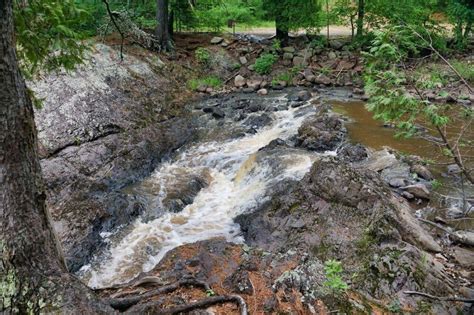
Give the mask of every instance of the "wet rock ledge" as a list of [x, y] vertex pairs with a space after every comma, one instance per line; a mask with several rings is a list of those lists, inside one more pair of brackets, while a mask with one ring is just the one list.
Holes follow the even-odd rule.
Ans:
[[123, 187], [149, 174], [166, 155], [193, 139], [193, 121], [189, 118], [178, 118], [166, 120], [169, 116], [166, 99], [170, 83], [153, 70], [157, 63], [152, 60], [140, 60], [128, 55], [121, 64], [116, 51], [105, 45], [95, 45], [88, 61], [75, 72], [53, 74], [31, 85], [38, 97], [44, 99], [44, 107], [35, 112], [39, 135], [41, 162], [48, 193], [48, 206], [52, 214], [55, 229], [62, 243], [70, 270], [75, 271], [87, 262], [92, 252], [102, 245], [101, 233], [110, 231], [116, 227], [128, 223], [142, 211], [143, 206], [140, 200], [123, 192]]

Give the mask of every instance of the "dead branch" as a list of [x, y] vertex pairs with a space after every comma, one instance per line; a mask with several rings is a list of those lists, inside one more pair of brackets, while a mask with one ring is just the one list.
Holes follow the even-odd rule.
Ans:
[[[131, 19], [126, 12], [118, 11], [112, 11], [108, 10], [109, 12], [108, 18], [112, 21], [112, 23], [117, 30], [121, 35], [123, 40], [125, 38], [130, 38], [133, 42], [146, 49], [154, 51], [161, 51], [161, 47], [160, 43], [157, 38], [139, 28]], [[106, 0], [102, 0], [105, 2], [106, 4]]]
[[230, 295], [228, 296], [218, 296], [205, 298], [199, 301], [192, 303], [177, 306], [166, 309], [161, 308], [157, 303], [150, 303], [139, 305], [134, 307], [129, 310], [130, 313], [139, 314], [143, 313], [162, 314], [179, 314], [185, 312], [189, 312], [193, 310], [205, 308], [218, 304], [226, 303], [231, 302], [238, 304], [240, 311], [240, 315], [248, 315], [247, 305], [243, 298], [239, 296], [235, 295]]
[[[123, 48], [125, 36], [124, 34], [118, 25], [116, 20], [115, 19], [114, 14], [110, 9], [110, 8], [109, 4], [107, 0], [103, 0], [104, 3], [110, 19], [113, 24], [119, 33], [121, 37], [120, 56], [120, 57], [123, 62]], [[108, 22], [107, 24], [107, 29], [108, 27]]]
[[450, 301], [459, 302], [470, 303], [474, 303], [474, 299], [469, 299], [453, 297], [440, 297], [431, 295], [426, 293], [414, 291], [404, 291], [403, 293], [407, 295], [416, 295], [424, 297], [430, 299], [441, 301]]

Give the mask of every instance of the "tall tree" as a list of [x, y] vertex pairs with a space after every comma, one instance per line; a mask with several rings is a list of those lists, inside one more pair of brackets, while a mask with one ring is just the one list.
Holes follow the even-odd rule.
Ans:
[[90, 297], [91, 293], [78, 279], [68, 274], [57, 238], [52, 227], [49, 213], [45, 205], [45, 194], [37, 151], [37, 140], [33, 109], [24, 80], [19, 70], [14, 38], [13, 13], [12, 0], [0, 0], [0, 81], [2, 85], [0, 92], [0, 270], [0, 313], [17, 313], [26, 314], [44, 312], [79, 312], [100, 313], [110, 311], [108, 307]]
[[276, 32], [277, 38], [281, 40], [284, 45], [288, 40], [288, 32], [291, 30], [297, 30], [301, 28], [308, 29], [316, 28], [318, 24], [317, 15], [321, 8], [320, 1], [316, 0], [263, 0], [262, 4], [266, 11], [275, 19], [276, 27]]
[[173, 45], [172, 44], [170, 32], [169, 27], [169, 0], [157, 0], [157, 21], [156, 36], [163, 50], [167, 51], [172, 50]]
[[357, 37], [360, 38], [363, 36], [364, 27], [365, 7], [365, 0], [358, 0], [358, 7], [357, 26]]

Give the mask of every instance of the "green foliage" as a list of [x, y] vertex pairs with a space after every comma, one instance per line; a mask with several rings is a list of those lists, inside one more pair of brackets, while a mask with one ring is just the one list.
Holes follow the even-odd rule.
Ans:
[[432, 180], [431, 183], [433, 190], [437, 190], [442, 187], [442, 182], [438, 181], [440, 180], [434, 179], [436, 180]]
[[216, 295], [214, 291], [211, 289], [210, 289], [206, 291], [206, 295], [209, 297], [214, 296]]
[[444, 114], [442, 106], [428, 103], [424, 100], [415, 97], [408, 93], [406, 86], [416, 85], [411, 76], [408, 77], [403, 67], [399, 67], [410, 56], [416, 55], [423, 48], [422, 44], [424, 41], [414, 34], [412, 29], [405, 27], [389, 27], [382, 31], [374, 31], [375, 38], [372, 42], [372, 46], [368, 52], [364, 54], [367, 64], [365, 75], [366, 89], [370, 97], [367, 108], [374, 113], [374, 117], [383, 121], [396, 123], [397, 127], [401, 130], [400, 135], [407, 137], [413, 136], [417, 131], [416, 124], [420, 119], [437, 127], [441, 127], [447, 125], [449, 121], [448, 117]]
[[195, 56], [198, 62], [205, 65], [209, 65], [211, 61], [211, 53], [207, 49], [200, 47], [195, 50]]
[[300, 70], [301, 72], [301, 67], [296, 66], [290, 69], [290, 70], [279, 74], [273, 79], [272, 84], [275, 85], [280, 82], [282, 82], [282, 81], [287, 83], [287, 85], [291, 85], [293, 81], [293, 80], [298, 73]]
[[474, 20], [474, 2], [471, 0], [445, 0], [441, 2], [441, 8], [445, 9], [451, 22], [455, 25], [454, 31], [456, 42], [456, 46], [459, 48], [463, 48], [466, 46], [469, 36], [473, 30], [472, 31]]
[[238, 24], [255, 24], [258, 20], [263, 18], [263, 14], [261, 0], [203, 0], [197, 2], [193, 8], [194, 18], [194, 23], [193, 28], [203, 29], [217, 31], [221, 31], [227, 24], [227, 20], [233, 20]]
[[255, 71], [259, 74], [266, 74], [270, 73], [274, 64], [277, 60], [277, 58], [274, 54], [266, 53], [257, 58], [254, 67]]
[[82, 57], [86, 47], [80, 40], [82, 38], [81, 34], [74, 30], [74, 26], [87, 16], [87, 12], [77, 8], [73, 0], [65, 0], [60, 2], [52, 0], [31, 0], [27, 2], [14, 1], [14, 13], [17, 47], [17, 51], [20, 62], [21, 70], [26, 77], [31, 77], [39, 72], [39, 70], [52, 71], [60, 68], [71, 69], [78, 63], [82, 62]]
[[401, 313], [401, 304], [399, 300], [398, 299], [394, 299], [387, 307], [390, 312], [395, 313]]
[[280, 51], [281, 49], [281, 41], [277, 39], [274, 39], [272, 43], [272, 49], [276, 51]]
[[193, 79], [189, 81], [188, 82], [188, 88], [194, 91], [198, 89], [199, 87], [204, 86], [208, 87], [217, 88], [221, 87], [223, 84], [221, 79], [215, 76], [204, 77], [206, 78], [197, 79]]
[[366, 2], [366, 9], [367, 21], [370, 27], [374, 28], [379, 28], [389, 23], [389, 25], [400, 25], [404, 24], [417, 25], [421, 26], [422, 25], [426, 26], [430, 23], [433, 23], [431, 16], [435, 11], [437, 3], [437, 0], [400, 0], [396, 1], [380, 0], [371, 0]]
[[295, 30], [302, 28], [314, 32], [321, 26], [321, 21], [320, 17], [321, 7], [320, 0], [263, 0], [263, 5], [269, 17], [276, 19], [280, 29]]
[[474, 82], [474, 65], [473, 63], [457, 61], [456, 59], [456, 61], [452, 61], [452, 65], [461, 76], [465, 79], [469, 81]]
[[324, 283], [324, 286], [330, 290], [334, 294], [338, 295], [343, 293], [350, 287], [343, 281], [342, 276], [343, 270], [341, 262], [334, 260], [329, 260], [325, 262], [324, 271], [327, 279]]

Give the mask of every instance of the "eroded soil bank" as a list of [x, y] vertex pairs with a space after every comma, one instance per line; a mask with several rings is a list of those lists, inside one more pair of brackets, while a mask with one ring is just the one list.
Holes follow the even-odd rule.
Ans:
[[[336, 47], [331, 51], [311, 52], [310, 64], [323, 62], [324, 75], [315, 69], [300, 72], [293, 80], [300, 88], [280, 91], [287, 82], [257, 77], [245, 66], [239, 71], [244, 81], [238, 83], [234, 65], [243, 54], [248, 61], [258, 55], [260, 44], [236, 42], [233, 50], [219, 45], [212, 48], [227, 51], [210, 70], [226, 79], [224, 90], [236, 90], [230, 94], [215, 94], [215, 89], [199, 87], [206, 99], [192, 102], [194, 95], [185, 91], [186, 82], [203, 70], [189, 70], [189, 59], [163, 62], [154, 55], [141, 52], [128, 56], [120, 63], [114, 50], [105, 45], [96, 45], [88, 63], [72, 74], [56, 74], [33, 86], [40, 96], [45, 98], [44, 109], [37, 111], [43, 170], [49, 193], [48, 204], [72, 272], [88, 264], [100, 271], [101, 263], [118, 277], [99, 286], [127, 283], [124, 287], [101, 290], [104, 298], [120, 299], [186, 278], [206, 281], [213, 293], [193, 287], [141, 299], [121, 310], [138, 313], [187, 304], [210, 295], [238, 294], [243, 297], [251, 313], [328, 313], [334, 311], [350, 313], [470, 313], [472, 304], [431, 300], [403, 293], [407, 291], [420, 291], [439, 296], [463, 295], [472, 298], [472, 243], [447, 237], [443, 230], [433, 229], [417, 220], [415, 205], [422, 208], [433, 194], [430, 184], [433, 178], [422, 159], [402, 155], [390, 149], [379, 150], [352, 143], [347, 131], [351, 129], [349, 119], [334, 112], [332, 105], [363, 97], [363, 90], [351, 86], [359, 83], [360, 63], [358, 58]], [[341, 261], [344, 271], [341, 275], [350, 288], [346, 293], [338, 294], [327, 287], [324, 263], [332, 258]], [[203, 312], [231, 314], [240, 312], [234, 303], [225, 303]], [[275, 68], [279, 71], [302, 61], [296, 49]], [[327, 89], [326, 85], [345, 85], [345, 89]], [[119, 254], [125, 256], [115, 264], [107, 264]], [[86, 269], [84, 280], [89, 282]]]

